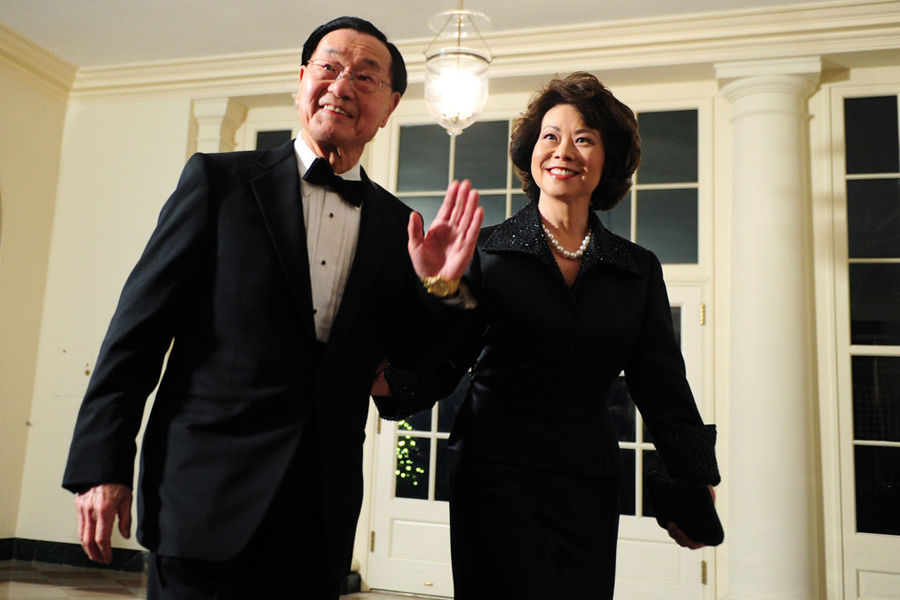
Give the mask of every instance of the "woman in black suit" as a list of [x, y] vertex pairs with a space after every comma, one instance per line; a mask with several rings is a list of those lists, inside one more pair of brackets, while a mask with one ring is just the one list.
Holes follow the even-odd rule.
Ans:
[[[618, 522], [618, 441], [606, 405], [612, 383], [624, 369], [630, 393], [642, 413], [670, 476], [711, 486], [720, 482], [714, 454], [715, 427], [703, 425], [687, 382], [683, 360], [673, 332], [670, 309], [660, 263], [651, 252], [605, 230], [592, 209], [611, 209], [629, 189], [641, 154], [634, 113], [589, 73], [577, 73], [552, 81], [532, 99], [526, 112], [514, 123], [510, 154], [531, 203], [504, 223], [483, 230], [468, 276], [468, 284], [478, 303], [479, 324], [468, 336], [469, 355], [438, 374], [445, 387], [426, 375], [387, 369], [385, 376], [394, 394], [425, 405], [448, 390], [470, 366], [471, 381], [450, 437], [450, 505], [453, 570], [456, 600], [488, 599], [612, 598]], [[669, 532], [684, 546], [700, 547], [672, 525]]]

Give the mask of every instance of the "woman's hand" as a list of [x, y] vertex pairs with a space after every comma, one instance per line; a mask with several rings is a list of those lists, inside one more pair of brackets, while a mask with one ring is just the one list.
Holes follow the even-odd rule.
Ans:
[[691, 549], [698, 549], [706, 546], [704, 544], [696, 542], [691, 539], [673, 522], [669, 521], [667, 524], [667, 530], [670, 537], [677, 542], [680, 546]]
[[[706, 544], [696, 542], [689, 537], [673, 522], [670, 520], [667, 524], [667, 531], [670, 537], [680, 545], [680, 546], [691, 549], [698, 549], [706, 546]], [[714, 488], [710, 485], [707, 485], [714, 503], [716, 497]]]

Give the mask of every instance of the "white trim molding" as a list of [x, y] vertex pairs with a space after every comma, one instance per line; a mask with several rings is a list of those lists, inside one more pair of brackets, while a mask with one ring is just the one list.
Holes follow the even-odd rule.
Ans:
[[76, 76], [76, 67], [0, 23], [0, 63], [8, 72], [41, 90], [59, 97], [67, 97]]
[[[713, 77], [712, 65], [716, 62], [771, 59], [787, 56], [822, 56], [830, 68], [847, 68], [881, 62], [900, 63], [900, 14], [896, 0], [844, 0], [779, 7], [770, 7], [670, 17], [590, 23], [584, 25], [499, 32], [485, 36], [495, 56], [491, 69], [492, 80], [567, 72], [575, 70], [613, 71], [678, 67], [701, 67], [705, 76]], [[85, 68], [78, 71], [72, 90], [72, 98], [87, 99], [113, 96], [169, 93], [186, 89], [202, 91], [203, 95], [218, 96], [238, 88], [243, 95], [274, 93], [295, 90], [300, 53], [296, 48], [290, 50], [182, 60]], [[430, 40], [423, 38], [396, 42], [407, 62], [410, 83], [421, 83], [424, 78], [424, 51]]]
[[212, 99], [195, 99], [192, 104], [192, 116], [196, 123], [196, 129], [192, 126], [191, 131], [196, 131], [196, 138], [189, 139], [189, 154], [195, 152], [229, 152], [234, 150], [236, 145], [235, 133], [244, 121], [247, 111], [247, 107], [234, 98], [214, 98]]
[[[896, 1], [849, 0], [690, 15], [581, 25], [562, 28], [522, 30], [487, 37], [495, 56], [491, 69], [493, 77], [513, 76], [576, 70], [614, 70], [698, 64], [707, 65], [722, 61], [757, 60], [789, 56], [833, 54], [838, 63], [855, 59], [847, 54], [891, 50], [894, 58], [900, 57], [900, 14]], [[427, 41], [401, 45], [412, 82], [424, 79], [424, 51]]]

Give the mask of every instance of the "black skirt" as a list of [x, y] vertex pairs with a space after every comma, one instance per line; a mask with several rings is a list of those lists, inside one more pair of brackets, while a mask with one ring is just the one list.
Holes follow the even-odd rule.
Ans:
[[562, 598], [609, 600], [613, 597], [618, 519], [618, 491], [616, 478], [549, 472], [518, 466], [462, 460], [450, 451], [450, 527], [455, 600], [544, 600]]

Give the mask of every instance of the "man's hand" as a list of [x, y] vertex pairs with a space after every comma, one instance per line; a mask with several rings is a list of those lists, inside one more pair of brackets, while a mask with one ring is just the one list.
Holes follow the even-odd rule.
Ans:
[[109, 565], [112, 559], [111, 538], [116, 516], [118, 516], [120, 533], [126, 539], [130, 537], [132, 492], [127, 486], [119, 484], [99, 484], [82, 493], [76, 495], [75, 502], [78, 515], [78, 533], [83, 549], [91, 560]]
[[392, 391], [384, 375], [384, 370], [387, 364], [387, 359], [383, 359], [376, 371], [376, 375], [373, 381], [370, 392], [371, 396], [389, 397], [393, 396]]
[[471, 187], [471, 183], [467, 180], [460, 183], [455, 181], [450, 184], [439, 212], [429, 228], [428, 232], [423, 234], [423, 225], [421, 216], [415, 212], [411, 214], [408, 227], [409, 240], [408, 249], [414, 268], [419, 277], [438, 276], [447, 280], [459, 280], [468, 267], [474, 252], [484, 214], [483, 209], [478, 206], [479, 193]]

